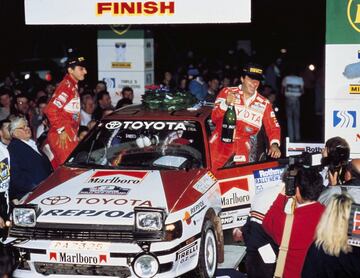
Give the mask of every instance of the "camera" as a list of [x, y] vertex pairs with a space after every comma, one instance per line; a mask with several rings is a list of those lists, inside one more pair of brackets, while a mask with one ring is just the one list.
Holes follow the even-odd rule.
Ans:
[[337, 184], [343, 184], [345, 181], [345, 169], [350, 156], [350, 149], [346, 146], [341, 145], [338, 145], [334, 148], [330, 148], [328, 152], [328, 156], [322, 158], [322, 166], [327, 167], [328, 167], [328, 170], [333, 176], [335, 172], [338, 172], [338, 177]]
[[321, 161], [322, 161], [322, 157], [321, 153], [313, 153], [303, 152], [302, 154], [288, 157], [289, 158], [279, 160], [280, 164], [287, 165], [287, 170], [284, 175], [285, 189], [285, 194], [288, 196], [294, 196], [296, 193], [296, 188], [295, 179], [297, 174], [297, 170], [302, 167], [306, 168], [315, 167], [320, 171], [323, 167]]

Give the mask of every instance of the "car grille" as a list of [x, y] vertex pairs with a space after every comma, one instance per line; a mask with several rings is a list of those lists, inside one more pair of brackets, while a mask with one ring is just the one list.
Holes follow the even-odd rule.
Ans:
[[124, 266], [104, 266], [92, 265], [70, 264], [50, 263], [36, 262], [34, 264], [37, 272], [46, 275], [56, 274], [59, 275], [83, 275], [106, 276], [110, 276], [122, 278], [130, 277], [131, 273], [128, 267]]
[[40, 239], [63, 240], [88, 240], [101, 241], [124, 242], [134, 241], [134, 236], [132, 231], [112, 231], [90, 230], [58, 229], [40, 228], [23, 228], [15, 227], [10, 230], [10, 236], [22, 239]]
[[10, 236], [20, 239], [32, 239], [59, 240], [83, 240], [100, 241], [123, 242], [132, 242], [136, 240], [161, 240], [164, 236], [160, 233], [156, 234], [152, 233], [147, 234], [143, 234], [136, 236], [132, 230], [124, 230], [114, 229], [110, 230], [96, 229], [91, 229], [83, 227], [74, 229], [75, 228], [58, 228], [40, 227], [28, 228], [18, 227], [14, 227], [10, 229]]

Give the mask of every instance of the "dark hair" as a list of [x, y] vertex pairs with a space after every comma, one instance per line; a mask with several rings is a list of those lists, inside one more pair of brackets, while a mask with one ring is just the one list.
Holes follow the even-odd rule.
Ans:
[[301, 196], [304, 200], [314, 201], [317, 200], [320, 195], [323, 188], [323, 179], [322, 177], [316, 169], [312, 168], [306, 168], [302, 167], [300, 168], [299, 168], [295, 178], [295, 183], [296, 185], [299, 189]]
[[4, 119], [0, 121], [0, 129], [2, 129], [5, 123], [9, 123], [12, 122], [8, 119]]
[[48, 102], [48, 97], [47, 96], [43, 96], [41, 97], [37, 100], [36, 105], [39, 106], [41, 104], [47, 104]]
[[328, 166], [330, 173], [339, 172], [337, 183], [342, 185], [345, 181], [345, 168], [348, 162], [350, 155], [350, 148], [346, 140], [342, 138], [337, 136], [331, 138], [326, 141], [325, 146], [327, 149], [327, 157], [322, 158], [322, 163], [324, 166]]
[[121, 92], [122, 96], [124, 92], [125, 91], [129, 91], [133, 92], [133, 89], [131, 88], [132, 87], [127, 86], [123, 87], [123, 88]]
[[328, 150], [328, 153], [329, 155], [334, 153], [338, 151], [337, 149], [341, 148], [346, 149], [350, 149], [349, 145], [346, 140], [338, 136], [330, 138], [326, 141], [325, 146]]
[[14, 97], [15, 104], [16, 103], [18, 98], [25, 98], [29, 100], [31, 99], [26, 95], [22, 93], [17, 95]]
[[12, 97], [13, 93], [11, 90], [3, 87], [1, 88], [0, 89], [0, 96], [7, 95], [10, 97]]
[[97, 95], [97, 101], [102, 100], [105, 95], [111, 96], [110, 95], [108, 91], [100, 91]]

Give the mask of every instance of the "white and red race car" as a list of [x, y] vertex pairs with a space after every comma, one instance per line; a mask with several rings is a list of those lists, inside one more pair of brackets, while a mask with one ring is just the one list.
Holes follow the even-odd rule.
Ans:
[[152, 111], [136, 105], [119, 110], [108, 116], [94, 128], [69, 157], [66, 163], [41, 184], [18, 206], [13, 211], [13, 226], [10, 230], [9, 240], [18, 252], [20, 264], [14, 273], [14, 277], [45, 277], [52, 278], [81, 276], [86, 277], [176, 277], [190, 272], [190, 277], [214, 277], [218, 263], [224, 261], [223, 229], [244, 225], [253, 196], [267, 187], [273, 186], [279, 182], [283, 169], [276, 161], [257, 163], [213, 169], [210, 154], [208, 141], [211, 133], [211, 107], [203, 107], [196, 111]]

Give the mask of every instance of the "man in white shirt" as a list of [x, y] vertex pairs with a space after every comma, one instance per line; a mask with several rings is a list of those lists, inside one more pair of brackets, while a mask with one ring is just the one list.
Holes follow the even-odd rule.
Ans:
[[88, 123], [93, 119], [93, 115], [95, 108], [95, 103], [93, 98], [91, 97], [93, 96], [88, 95], [82, 99], [82, 103], [80, 113], [80, 117], [81, 121], [80, 125], [83, 126], [87, 126]]
[[282, 81], [282, 93], [285, 94], [286, 110], [287, 122], [288, 136], [291, 142], [300, 141], [301, 137], [300, 132], [300, 97], [304, 91], [304, 81], [302, 77], [296, 75], [296, 69], [291, 69], [286, 77]]

